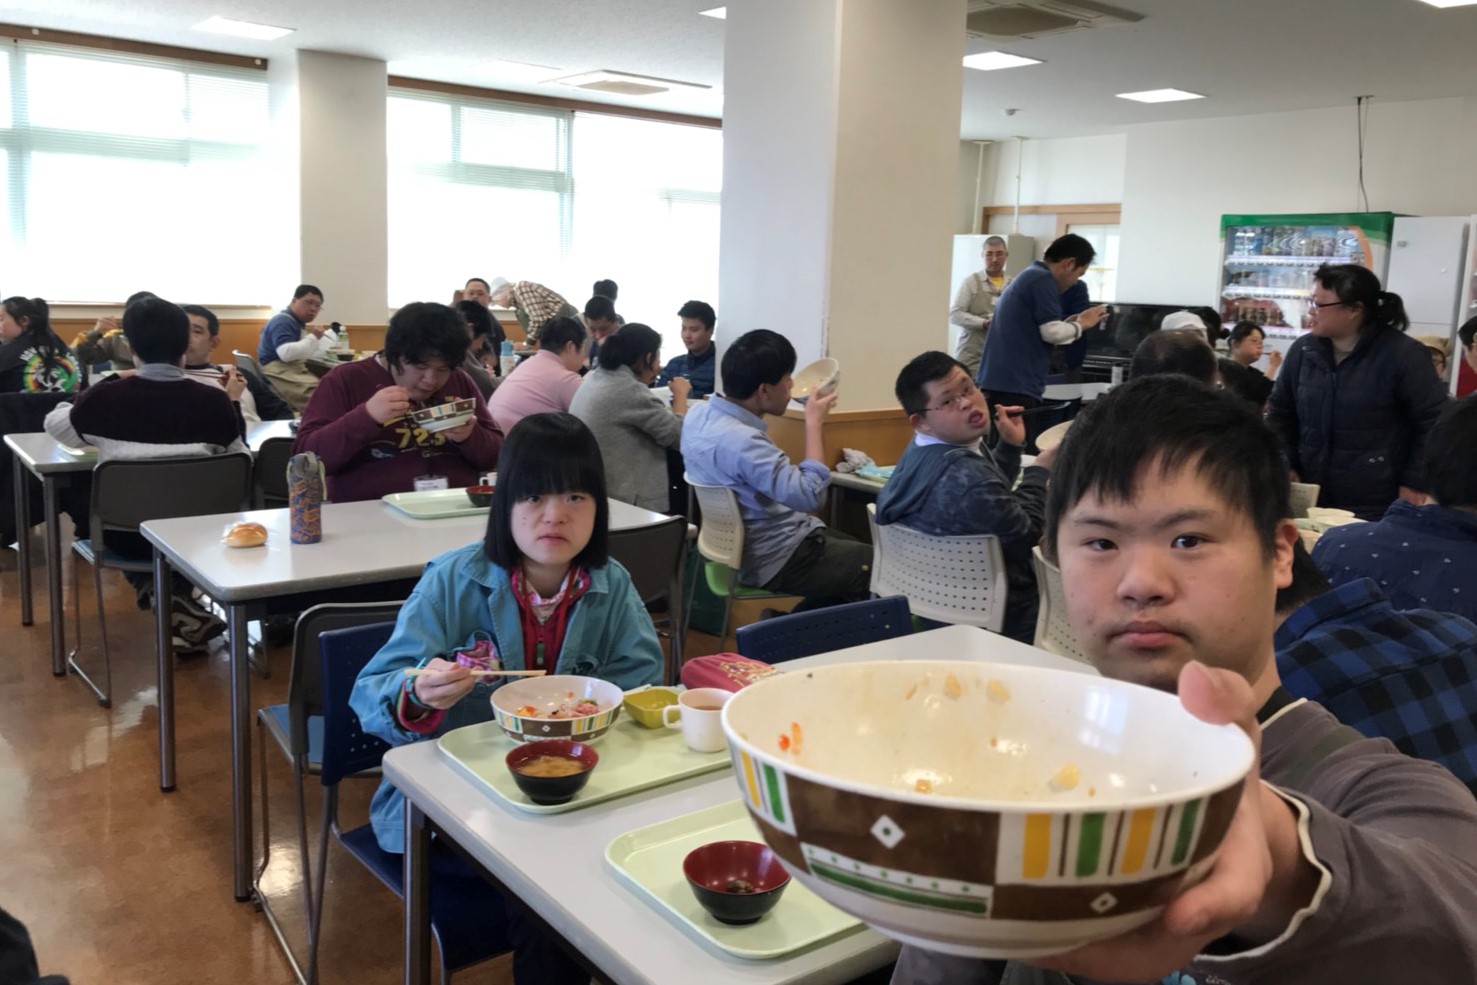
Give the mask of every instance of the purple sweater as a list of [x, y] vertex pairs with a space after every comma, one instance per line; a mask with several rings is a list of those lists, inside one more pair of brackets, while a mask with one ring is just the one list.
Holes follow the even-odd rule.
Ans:
[[472, 397], [476, 403], [476, 427], [467, 439], [458, 445], [441, 433], [429, 433], [412, 425], [405, 416], [381, 425], [365, 410], [365, 403], [381, 388], [395, 385], [390, 373], [372, 358], [337, 366], [322, 379], [305, 408], [293, 451], [316, 453], [325, 466], [328, 500], [338, 502], [378, 499], [389, 493], [413, 491], [415, 478], [429, 474], [446, 476], [452, 489], [476, 484], [480, 473], [494, 469], [504, 440], [472, 380], [457, 368], [441, 391], [427, 403], [432, 405]]

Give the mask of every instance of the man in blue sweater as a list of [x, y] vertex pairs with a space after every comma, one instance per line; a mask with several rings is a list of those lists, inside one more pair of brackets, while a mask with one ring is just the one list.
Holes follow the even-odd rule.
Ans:
[[[1015, 279], [998, 300], [976, 382], [985, 393], [992, 415], [997, 406], [1017, 406], [1029, 409], [1040, 405], [1050, 365], [1053, 346], [1074, 343], [1084, 331], [1098, 326], [1107, 310], [1100, 305], [1063, 317], [1063, 295], [1079, 281], [1096, 255], [1093, 246], [1079, 235], [1067, 234], [1054, 241], [1046, 251], [1043, 260], [1035, 262]], [[1035, 450], [1036, 431], [1028, 421], [1026, 450]]]
[[964, 364], [942, 352], [928, 351], [915, 358], [900, 371], [894, 391], [916, 432], [878, 498], [877, 517], [880, 524], [898, 523], [932, 536], [994, 535], [1000, 538], [1008, 586], [1003, 634], [1029, 644], [1033, 640], [1039, 600], [1030, 555], [1042, 532], [1046, 483], [1057, 450], [1044, 451], [1020, 476], [1019, 488], [1012, 488], [1019, 473], [1025, 428], [1019, 407], [998, 406], [993, 417], [1001, 439], [993, 451], [983, 445], [991, 423], [982, 393], [970, 379]]

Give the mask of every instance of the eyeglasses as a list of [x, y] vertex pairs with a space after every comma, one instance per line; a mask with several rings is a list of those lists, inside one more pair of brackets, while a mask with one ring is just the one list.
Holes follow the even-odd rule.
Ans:
[[935, 406], [928, 406], [924, 408], [924, 412], [946, 410], [952, 408], [964, 409], [968, 407], [974, 396], [980, 392], [977, 386], [971, 382], [962, 392], [954, 396], [947, 398], [941, 403]]
[[1319, 302], [1315, 301], [1310, 298], [1308, 302], [1309, 313], [1317, 312], [1320, 309], [1335, 306], [1340, 306], [1348, 303], [1337, 300], [1330, 302]]

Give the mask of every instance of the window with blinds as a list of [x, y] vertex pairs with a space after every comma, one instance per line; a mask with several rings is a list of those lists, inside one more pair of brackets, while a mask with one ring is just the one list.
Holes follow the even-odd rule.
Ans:
[[387, 107], [389, 303], [394, 307], [416, 300], [444, 301], [470, 277], [537, 281], [563, 293], [572, 236], [571, 112], [394, 88]]
[[43, 297], [51, 301], [116, 302], [141, 289], [174, 299], [222, 304], [258, 303], [281, 287], [260, 281], [261, 258], [273, 247], [272, 230], [262, 217], [273, 214], [275, 195], [266, 161], [270, 125], [267, 82], [263, 71], [21, 41], [0, 47], [0, 167], [7, 179], [0, 188], [0, 213], [6, 220], [0, 239], [0, 293]]

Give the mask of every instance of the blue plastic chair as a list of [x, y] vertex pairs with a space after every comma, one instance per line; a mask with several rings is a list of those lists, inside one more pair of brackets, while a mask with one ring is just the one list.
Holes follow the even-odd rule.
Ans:
[[[337, 818], [337, 784], [343, 779], [379, 765], [390, 744], [361, 730], [359, 720], [349, 704], [349, 697], [360, 671], [388, 640], [395, 623], [324, 632], [319, 638], [324, 729], [321, 774], [324, 791], [324, 825], [319, 847], [319, 872], [315, 881], [318, 899], [313, 909], [314, 927], [310, 941], [309, 982], [316, 981], [329, 832], [393, 892], [403, 898], [403, 855], [381, 850], [369, 824], [342, 832]], [[504, 928], [506, 905], [498, 890], [469, 872], [467, 878], [434, 876], [430, 893], [431, 925], [440, 959], [441, 983], [449, 982], [453, 973], [512, 949]]]
[[736, 644], [740, 655], [772, 664], [868, 643], [909, 635], [913, 630], [908, 602], [904, 596], [896, 595], [783, 615], [740, 627], [736, 633]]

